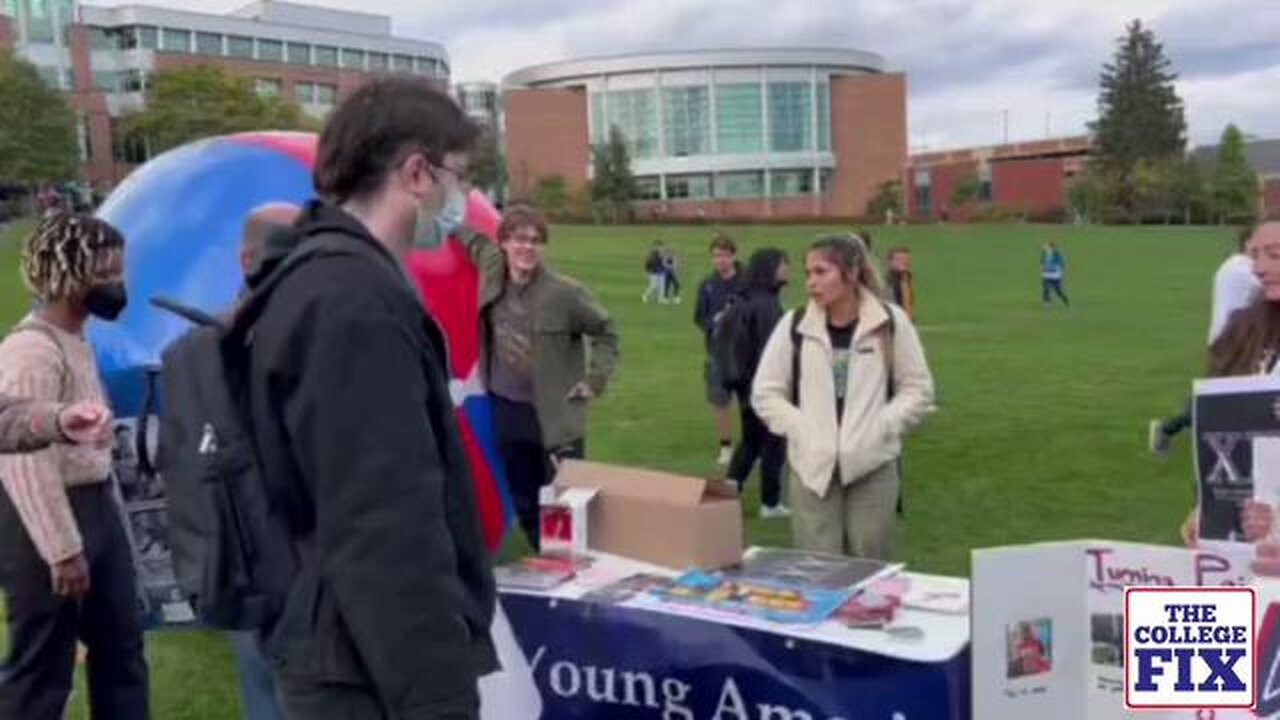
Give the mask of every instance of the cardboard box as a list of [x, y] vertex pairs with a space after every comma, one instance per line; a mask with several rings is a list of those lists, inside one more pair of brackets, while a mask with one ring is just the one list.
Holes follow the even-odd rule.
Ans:
[[736, 493], [728, 483], [672, 474], [579, 461], [566, 461], [560, 466], [555, 483], [560, 488], [596, 488], [599, 492], [589, 506], [589, 548], [679, 570], [694, 566], [707, 569], [716, 569], [738, 564], [743, 555], [743, 526], [741, 506]]

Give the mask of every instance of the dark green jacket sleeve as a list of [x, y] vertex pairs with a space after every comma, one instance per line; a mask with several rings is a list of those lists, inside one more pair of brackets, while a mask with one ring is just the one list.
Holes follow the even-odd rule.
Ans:
[[614, 322], [606, 310], [594, 300], [585, 288], [576, 287], [572, 318], [574, 332], [587, 336], [589, 343], [587, 381], [593, 393], [598, 396], [604, 393], [617, 365], [619, 354], [619, 341]]

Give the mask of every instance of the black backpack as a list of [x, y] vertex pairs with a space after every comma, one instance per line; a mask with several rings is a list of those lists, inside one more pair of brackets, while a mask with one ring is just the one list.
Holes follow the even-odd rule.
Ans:
[[246, 630], [268, 627], [279, 615], [300, 563], [288, 521], [282, 512], [273, 511], [273, 498], [283, 496], [263, 470], [257, 450], [248, 403], [248, 360], [253, 327], [278, 283], [301, 264], [320, 255], [345, 252], [320, 238], [305, 241], [228, 315], [219, 319], [160, 297], [151, 302], [196, 324], [163, 351], [160, 375], [161, 404], [157, 468], [167, 488], [171, 550], [176, 578], [201, 623], [219, 629]]
[[745, 299], [735, 296], [713, 322], [710, 337], [710, 356], [718, 378], [725, 388], [734, 388], [751, 382], [751, 357], [753, 353], [748, 305]]

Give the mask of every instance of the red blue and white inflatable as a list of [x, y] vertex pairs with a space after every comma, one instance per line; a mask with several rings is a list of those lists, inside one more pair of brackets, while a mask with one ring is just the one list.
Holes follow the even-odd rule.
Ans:
[[[136, 417], [141, 406], [148, 371], [157, 367], [162, 350], [189, 327], [184, 320], [150, 306], [146, 299], [159, 295], [212, 313], [230, 307], [241, 286], [238, 256], [243, 220], [258, 205], [275, 201], [301, 204], [315, 196], [311, 179], [317, 136], [305, 133], [248, 133], [204, 140], [169, 151], [134, 171], [97, 212], [126, 236], [126, 280], [132, 302], [116, 323], [93, 322], [88, 330], [114, 410], [119, 417]], [[451, 242], [434, 249], [416, 251], [408, 261], [425, 305], [448, 337], [452, 393], [476, 487], [476, 496], [489, 548], [497, 549], [514, 513], [497, 458], [488, 405], [478, 374], [477, 273], [459, 243]], [[470, 227], [494, 237], [498, 214], [480, 193], [471, 193], [465, 218]]]

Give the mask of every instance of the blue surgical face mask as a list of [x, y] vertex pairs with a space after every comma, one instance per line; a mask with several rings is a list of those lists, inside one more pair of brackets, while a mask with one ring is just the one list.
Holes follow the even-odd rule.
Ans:
[[433, 213], [425, 207], [420, 207], [415, 225], [414, 246], [418, 248], [433, 248], [444, 242], [447, 237], [461, 227], [464, 221], [466, 208], [466, 197], [458, 188], [448, 188], [446, 192], [444, 203], [438, 212]]

